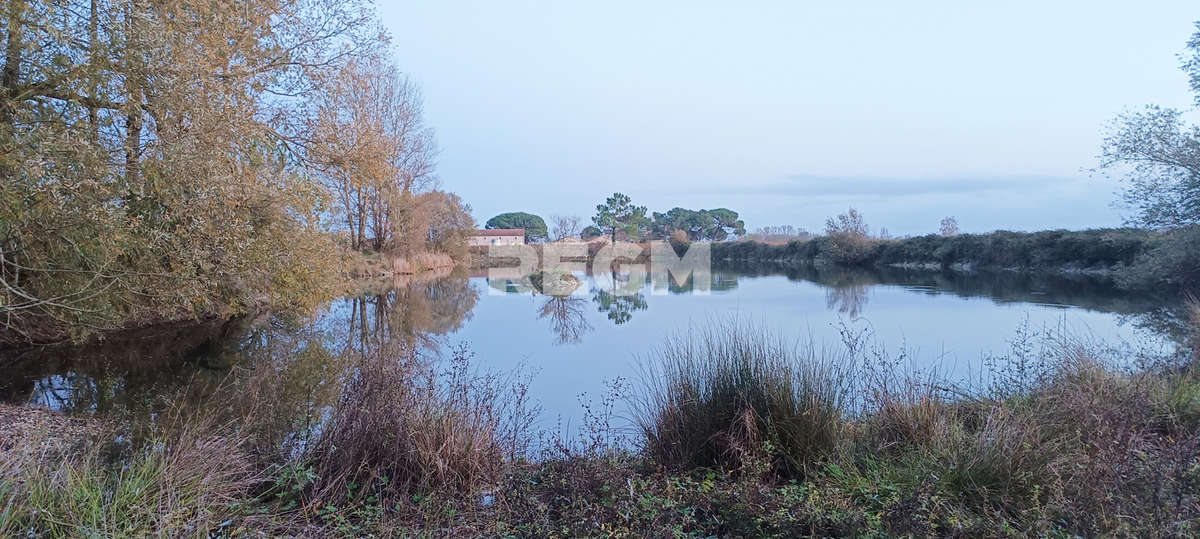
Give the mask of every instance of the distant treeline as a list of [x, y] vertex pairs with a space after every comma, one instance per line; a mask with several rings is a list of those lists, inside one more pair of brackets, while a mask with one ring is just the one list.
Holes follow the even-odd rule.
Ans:
[[825, 236], [779, 244], [744, 241], [712, 244], [713, 262], [770, 262], [786, 264], [834, 264], [853, 267], [886, 266], [918, 267], [945, 270], [996, 269], [1026, 271], [1081, 272], [1109, 275], [1127, 288], [1141, 288], [1159, 285], [1190, 286], [1200, 282], [1200, 265], [1193, 259], [1200, 257], [1192, 248], [1200, 235], [1200, 228], [1187, 228], [1167, 233], [1132, 228], [1076, 231], [1056, 230], [1027, 233], [1003, 231], [982, 234], [930, 235], [894, 240], [871, 239], [863, 248], [853, 250], [839, 249], [837, 236]]

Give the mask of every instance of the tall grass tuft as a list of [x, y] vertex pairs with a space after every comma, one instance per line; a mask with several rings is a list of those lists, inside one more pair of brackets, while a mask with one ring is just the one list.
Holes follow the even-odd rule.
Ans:
[[334, 504], [364, 496], [405, 498], [409, 494], [435, 491], [445, 494], [469, 494], [497, 482], [507, 463], [524, 454], [536, 409], [525, 405], [526, 378], [508, 378], [476, 371], [471, 365], [472, 354], [464, 348], [455, 349], [447, 362], [426, 358], [407, 345], [391, 354], [372, 354], [362, 358], [356, 368], [310, 456], [319, 478], [313, 486], [313, 498], [321, 504]]
[[769, 331], [738, 320], [710, 321], [701, 327], [667, 338], [645, 362], [645, 391], [634, 410], [647, 454], [660, 464], [673, 470], [713, 467], [736, 469], [767, 459], [774, 474], [786, 476], [802, 475], [809, 465], [832, 452], [839, 443], [849, 402], [852, 367], [846, 355], [823, 353], [812, 347], [788, 342]]

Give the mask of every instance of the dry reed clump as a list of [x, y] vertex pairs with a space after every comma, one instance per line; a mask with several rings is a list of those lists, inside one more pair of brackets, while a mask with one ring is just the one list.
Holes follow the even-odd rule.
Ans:
[[366, 494], [381, 499], [403, 500], [411, 493], [438, 491], [442, 494], [468, 494], [498, 482], [505, 466], [528, 449], [525, 445], [536, 410], [525, 406], [525, 378], [507, 378], [477, 371], [470, 365], [471, 354], [463, 348], [455, 349], [447, 363], [423, 356], [408, 345], [390, 354], [374, 354], [363, 357], [346, 383], [343, 397], [324, 426], [310, 457], [319, 478], [311, 488], [311, 497], [321, 505], [340, 502]]
[[871, 413], [864, 418], [863, 425], [866, 437], [871, 441], [873, 450], [891, 454], [927, 444], [934, 440], [943, 440], [952, 435], [953, 428], [964, 420], [962, 415], [969, 412], [969, 407], [960, 403], [952, 402], [944, 395], [929, 385], [913, 383], [885, 392], [876, 393], [871, 396]]
[[[993, 397], [1002, 392], [993, 386], [984, 390], [985, 396], [978, 396], [956, 389], [933, 374], [922, 376], [905, 371], [906, 351], [893, 358], [880, 345], [872, 343], [869, 332], [860, 333], [843, 326], [843, 342], [862, 366], [857, 380], [863, 390], [856, 440], [857, 458], [884, 464], [915, 487], [924, 488], [931, 482], [971, 505], [985, 506], [994, 510], [1021, 506], [1018, 502], [1044, 496], [1042, 481], [1052, 482], [1064, 453], [1054, 427], [1045, 421], [1046, 403], [1023, 396], [1014, 400]], [[1017, 369], [995, 364], [1004, 388], [1026, 388], [1026, 379], [1014, 380], [1013, 376], [1042, 376], [1044, 369]], [[1022, 366], [1030, 358], [1021, 356]]]
[[[934, 463], [925, 473], [936, 475], [944, 487], [971, 506], [1000, 511], [1014, 519], [1033, 508], [1046, 512], [1037, 518], [1057, 518], [1085, 535], [1126, 527], [1124, 514], [1157, 519], [1170, 512], [1162, 509], [1166, 503], [1195, 518], [1195, 472], [1177, 463], [1200, 459], [1195, 431], [1186, 426], [1188, 414], [1180, 410], [1180, 395], [1192, 395], [1196, 382], [1191, 372], [1125, 372], [1099, 347], [1060, 335], [1049, 337], [1035, 359], [1040, 368], [1026, 371], [1027, 380], [1006, 379], [1007, 392], [987, 391], [987, 395], [934, 404], [927, 394], [916, 400], [895, 399], [870, 411], [865, 421], [891, 427], [869, 430], [867, 445], [886, 446], [900, 429], [911, 453], [926, 457], [917, 461]], [[1010, 361], [1029, 362], [1029, 355]]]
[[391, 272], [380, 253], [367, 253], [343, 247], [342, 251], [341, 270], [344, 276], [351, 279], [358, 279], [388, 276]]
[[419, 251], [407, 254], [397, 255], [374, 252], [368, 253], [346, 250], [342, 253], [342, 274], [351, 279], [365, 279], [419, 274], [437, 270], [452, 270], [456, 264], [455, 258], [449, 254], [441, 252]]
[[647, 455], [668, 469], [680, 471], [701, 467], [738, 468], [767, 460], [773, 473], [788, 476], [801, 475], [810, 464], [834, 451], [842, 435], [849, 394], [850, 366], [843, 355], [821, 353], [810, 346], [791, 344], [763, 329], [734, 321], [730, 323], [713, 323], [670, 338], [654, 352], [646, 366], [646, 389], [635, 409]]
[[151, 441], [119, 464], [112, 463], [102, 444], [94, 444], [60, 460], [32, 458], [10, 459], [0, 463], [0, 536], [203, 536], [230, 524], [240, 513], [235, 506], [246, 501], [259, 477], [236, 438], [207, 422], [200, 421], [164, 438]]
[[454, 259], [448, 254], [436, 252], [423, 251], [397, 257], [393, 259], [393, 274], [402, 275], [408, 275], [415, 274], [440, 268], [453, 267], [455, 263]]
[[845, 469], [884, 470], [884, 479], [921, 492], [941, 492], [984, 514], [1002, 514], [1030, 526], [1062, 526], [1088, 535], [1128, 527], [1122, 515], [1166, 515], [1160, 506], [1180, 507], [1194, 518], [1194, 475], [1178, 463], [1200, 458], [1197, 422], [1200, 417], [1200, 386], [1191, 370], [1128, 371], [1128, 357], [1116, 349], [1079, 339], [1062, 330], [1035, 332], [1022, 328], [1010, 354], [989, 359], [990, 381], [974, 390], [957, 389], [936, 377], [918, 378], [899, 369], [905, 358], [891, 359], [878, 349], [870, 348], [863, 335], [843, 330], [847, 347], [863, 367], [858, 380], [865, 396], [854, 430], [856, 451], [837, 463]]
[[1197, 377], [1189, 369], [1126, 373], [1104, 358], [1103, 352], [1079, 343], [1066, 343], [1056, 351], [1057, 367], [1051, 381], [1031, 394], [1047, 411], [1034, 419], [1054, 430], [1054, 445], [1042, 444], [1041, 451], [1058, 455], [1057, 475], [1061, 477], [1061, 495], [1054, 502], [1083, 530], [1115, 530], [1129, 525], [1127, 515], [1140, 515], [1141, 525], [1164, 531], [1200, 517], [1197, 493], [1200, 482], [1195, 464], [1200, 457], [1200, 441], [1195, 430]]
[[1067, 453], [1068, 447], [1051, 426], [1041, 423], [1027, 411], [1000, 404], [983, 408], [978, 426], [950, 430], [949, 436], [933, 439], [926, 449], [933, 452], [942, 468], [942, 479], [948, 488], [971, 504], [1007, 510], [1011, 514], [1015, 514], [1032, 502], [1036, 504], [1050, 491], [1061, 485], [1061, 472], [1072, 461]]

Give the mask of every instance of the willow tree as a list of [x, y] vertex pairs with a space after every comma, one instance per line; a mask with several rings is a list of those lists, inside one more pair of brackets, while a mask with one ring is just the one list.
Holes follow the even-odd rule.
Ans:
[[[1158, 289], [1177, 287], [1194, 291], [1200, 289], [1200, 127], [1189, 121], [1184, 110], [1150, 105], [1139, 111], [1123, 114], [1114, 121], [1102, 147], [1101, 168], [1121, 178], [1124, 187], [1123, 200], [1135, 213], [1128, 219], [1128, 224], [1163, 231], [1151, 248], [1118, 276], [1125, 286]], [[1193, 105], [1200, 105], [1200, 21], [1187, 45], [1182, 67], [1189, 78], [1194, 95]]]
[[2, 4], [4, 66], [0, 81], [0, 212], [0, 343], [21, 340], [49, 341], [105, 329], [172, 318], [242, 312], [259, 303], [304, 303], [325, 286], [330, 269], [321, 267], [323, 239], [315, 225], [322, 189], [305, 174], [312, 99], [326, 74], [379, 48], [382, 34], [367, 3], [326, 0], [206, 1], [90, 0], [12, 1]]
[[[1102, 147], [1101, 167], [1122, 177], [1125, 188], [1123, 195], [1124, 202], [1136, 212], [1129, 220], [1133, 225], [1162, 229], [1176, 229], [1200, 224], [1200, 127], [1187, 121], [1183, 110], [1149, 104], [1140, 111], [1124, 113], [1114, 121]], [[1188, 42], [1182, 68], [1189, 78], [1194, 95], [1194, 105], [1200, 106], [1200, 21], [1196, 31]]]

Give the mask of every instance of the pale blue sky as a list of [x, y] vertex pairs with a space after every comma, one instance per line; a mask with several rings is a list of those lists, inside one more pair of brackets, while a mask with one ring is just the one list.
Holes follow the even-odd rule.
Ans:
[[673, 2], [479, 1], [391, 2], [379, 8], [392, 37], [398, 65], [423, 87], [427, 121], [438, 133], [442, 186], [463, 196], [480, 221], [502, 211], [590, 216], [595, 205], [617, 190], [652, 209], [728, 207], [740, 212], [749, 227], [788, 223], [817, 230], [828, 215], [854, 204], [873, 225], [901, 235], [931, 232], [943, 215], [955, 214], [966, 231], [1119, 225], [1122, 213], [1110, 207], [1117, 185], [1089, 177], [1107, 121], [1123, 110], [1149, 103], [1185, 107], [1192, 102], [1177, 58], [1200, 16], [1200, 4], [1193, 1], [1040, 1], [996, 2]]

